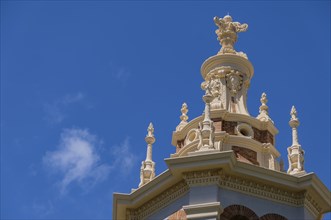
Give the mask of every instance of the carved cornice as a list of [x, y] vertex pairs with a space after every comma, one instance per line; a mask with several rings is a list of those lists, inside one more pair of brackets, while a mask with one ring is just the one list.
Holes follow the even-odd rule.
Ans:
[[322, 208], [316, 200], [314, 200], [311, 194], [304, 190], [298, 192], [294, 192], [276, 187], [269, 184], [262, 183], [225, 173], [222, 169], [213, 169], [209, 170], [203, 170], [183, 173], [184, 180], [169, 188], [146, 203], [135, 209], [127, 209], [127, 220], [136, 220], [143, 219], [164, 207], [170, 204], [188, 192], [190, 187], [195, 186], [202, 186], [215, 184], [222, 188], [258, 197], [264, 199], [298, 207], [304, 207], [317, 217], [323, 212]]
[[188, 192], [189, 188], [185, 181], [182, 181], [169, 188], [149, 201], [139, 207], [135, 209], [127, 209], [127, 214], [126, 219], [131, 220], [138, 220], [143, 219], [150, 215], [156, 211], [164, 207], [165, 207], [180, 197], [184, 195]]
[[304, 204], [305, 208], [307, 208], [310, 212], [316, 216], [319, 216], [321, 214], [322, 210], [322, 209], [318, 204], [312, 197], [309, 193], [306, 193], [305, 196], [304, 200]]
[[285, 190], [269, 185], [260, 183], [242, 178], [226, 174], [220, 169], [214, 170], [208, 170], [189, 172], [183, 174], [183, 176], [189, 186], [205, 185], [214, 184], [218, 184], [222, 188], [230, 189], [231, 190], [241, 192], [252, 195], [262, 198], [272, 200], [283, 203], [298, 206], [302, 206], [304, 203], [305, 195], [305, 191], [297, 192], [293, 192]]
[[207, 185], [214, 184], [218, 184], [220, 180], [222, 170], [221, 169], [218, 169], [214, 170], [208, 170], [189, 172], [183, 173], [183, 177], [188, 185], [191, 187], [192, 186]]
[[206, 170], [190, 172], [183, 173], [183, 177], [189, 186], [194, 186], [216, 184], [223, 188], [251, 195], [265, 199], [274, 201], [294, 206], [301, 206], [305, 205], [313, 214], [319, 213], [323, 210], [319, 207], [317, 202], [313, 200], [311, 196], [304, 191], [294, 192], [287, 190], [282, 189], [274, 186], [249, 180], [236, 176], [229, 175], [223, 172], [222, 169], [215, 169], [213, 170]]
[[220, 187], [229, 189], [234, 191], [243, 192], [243, 193], [253, 195], [261, 198], [296, 206], [302, 206], [304, 198], [305, 193], [304, 191], [298, 192], [293, 192], [285, 190], [266, 184], [259, 183], [254, 181], [244, 179], [236, 176], [232, 176], [225, 174], [223, 174], [219, 183]]

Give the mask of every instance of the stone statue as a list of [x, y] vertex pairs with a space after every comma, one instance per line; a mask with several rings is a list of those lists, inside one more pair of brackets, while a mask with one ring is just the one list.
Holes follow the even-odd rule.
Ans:
[[214, 21], [218, 28], [215, 32], [217, 35], [219, 40], [222, 47], [219, 53], [230, 53], [234, 54], [238, 53], [234, 50], [234, 44], [237, 40], [237, 33], [241, 32], [245, 32], [247, 30], [248, 26], [247, 24], [241, 24], [238, 22], [234, 22], [233, 23], [232, 18], [229, 14], [223, 17], [225, 18], [214, 17]]

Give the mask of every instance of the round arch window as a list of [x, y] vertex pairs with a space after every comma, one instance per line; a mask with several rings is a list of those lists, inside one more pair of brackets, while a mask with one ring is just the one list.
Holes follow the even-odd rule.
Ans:
[[240, 123], [236, 128], [236, 133], [241, 136], [249, 137], [253, 138], [254, 136], [254, 132], [251, 126], [245, 123]]

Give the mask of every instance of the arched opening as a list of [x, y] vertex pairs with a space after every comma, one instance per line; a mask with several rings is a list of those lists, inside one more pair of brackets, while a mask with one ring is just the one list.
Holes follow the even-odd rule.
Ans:
[[260, 216], [260, 220], [289, 220], [283, 216], [282, 216], [278, 214], [273, 213], [269, 213], [265, 215], [264, 214], [261, 218]]
[[240, 205], [231, 205], [227, 207], [226, 207], [223, 212], [220, 216], [220, 220], [259, 220], [259, 218], [255, 213], [255, 212], [248, 208], [244, 206]]
[[231, 219], [229, 220], [249, 220], [249, 218], [245, 216], [239, 215], [238, 215], [231, 217]]

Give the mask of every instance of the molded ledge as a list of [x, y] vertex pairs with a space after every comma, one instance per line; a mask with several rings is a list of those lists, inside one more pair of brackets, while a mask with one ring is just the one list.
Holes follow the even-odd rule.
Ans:
[[183, 208], [187, 216], [187, 219], [189, 220], [207, 219], [219, 219], [220, 214], [223, 212], [223, 208], [221, 206], [220, 202], [214, 202], [212, 203], [208, 203], [198, 204], [183, 206]]

